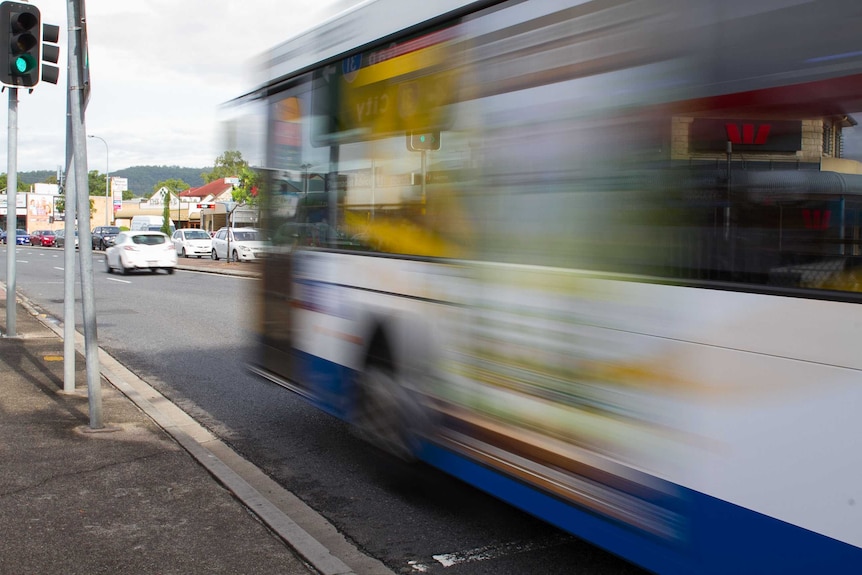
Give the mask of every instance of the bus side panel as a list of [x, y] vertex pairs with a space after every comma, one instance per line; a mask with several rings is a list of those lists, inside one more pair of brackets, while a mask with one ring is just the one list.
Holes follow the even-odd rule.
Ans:
[[[855, 408], [862, 399], [855, 365], [829, 365], [822, 362], [846, 356], [856, 338], [852, 304], [611, 280], [580, 272], [494, 265], [454, 265], [318, 252], [313, 257], [317, 280], [299, 277], [305, 291], [296, 321], [297, 378], [319, 407], [349, 421], [355, 376], [363, 369], [362, 353], [377, 310], [388, 310], [398, 340], [407, 340], [410, 331], [433, 332], [435, 344], [424, 350], [434, 373], [422, 390], [436, 425], [427, 435], [431, 442], [509, 478], [588, 511], [664, 540], [664, 545], [699, 543], [704, 527], [727, 515], [708, 502], [716, 501], [851, 544], [857, 544], [852, 502], [859, 498], [853, 479], [862, 471], [846, 445], [835, 442], [834, 426], [842, 426], [851, 438], [862, 432]], [[810, 354], [822, 339], [843, 333], [826, 355]], [[792, 347], [803, 360], [778, 356], [779, 351]], [[710, 499], [693, 505], [679, 490]]]

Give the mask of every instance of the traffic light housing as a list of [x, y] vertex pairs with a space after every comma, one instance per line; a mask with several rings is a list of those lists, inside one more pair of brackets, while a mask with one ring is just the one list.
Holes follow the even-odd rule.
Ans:
[[0, 3], [0, 71], [0, 83], [16, 87], [34, 87], [40, 80], [41, 16], [39, 9], [33, 5], [7, 1]]
[[59, 67], [51, 64], [58, 64], [60, 52], [59, 43], [59, 27], [51, 24], [42, 24], [41, 66], [41, 71], [40, 75], [41, 81], [53, 84], [57, 84], [59, 77]]
[[408, 133], [407, 138], [407, 146], [409, 151], [422, 151], [439, 150], [441, 140], [439, 131], [435, 132], [415, 133]]

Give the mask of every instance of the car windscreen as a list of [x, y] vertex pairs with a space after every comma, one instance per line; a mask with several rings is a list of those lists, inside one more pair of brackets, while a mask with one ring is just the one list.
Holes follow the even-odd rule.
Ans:
[[234, 231], [234, 239], [237, 241], [253, 241], [260, 240], [260, 234], [256, 231]]
[[198, 239], [202, 239], [207, 240], [211, 239], [209, 234], [204, 231], [200, 230], [190, 231], [185, 233], [185, 237], [187, 240]]
[[164, 244], [166, 240], [165, 236], [161, 235], [149, 234], [145, 235], [134, 235], [131, 239], [133, 243], [141, 245], [155, 245]]

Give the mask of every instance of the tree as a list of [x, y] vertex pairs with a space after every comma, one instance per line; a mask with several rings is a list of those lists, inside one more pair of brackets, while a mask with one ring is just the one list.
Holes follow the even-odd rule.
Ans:
[[[18, 177], [17, 182], [17, 191], [25, 193], [29, 191], [29, 184]], [[6, 190], [7, 186], [7, 174], [3, 172], [0, 176], [0, 189]]]
[[172, 194], [169, 189], [165, 189], [163, 193], [163, 222], [161, 228], [161, 232], [167, 235], [171, 236], [170, 225], [170, 198]]
[[221, 178], [238, 177], [241, 183], [234, 188], [231, 199], [241, 204], [256, 205], [259, 180], [259, 175], [242, 157], [241, 151], [233, 151], [226, 151], [216, 159], [214, 169], [210, 172], [202, 173], [201, 177], [208, 183]]
[[226, 151], [215, 160], [213, 171], [201, 173], [201, 176], [207, 184], [218, 179], [228, 177], [239, 177], [242, 168], [248, 168], [248, 163], [243, 159], [240, 151], [232, 150], [234, 151]]
[[238, 175], [240, 179], [240, 184], [234, 188], [232, 195], [232, 199], [240, 204], [253, 205], [257, 205], [258, 194], [259, 172], [247, 166], [242, 168]]
[[91, 170], [88, 174], [88, 179], [89, 195], [101, 197], [106, 195], [106, 175], [100, 173], [96, 170]]

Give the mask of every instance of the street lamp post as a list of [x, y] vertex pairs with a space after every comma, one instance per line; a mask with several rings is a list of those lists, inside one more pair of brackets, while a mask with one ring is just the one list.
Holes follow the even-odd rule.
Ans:
[[93, 138], [101, 140], [104, 144], [106, 148], [106, 200], [105, 209], [106, 213], [105, 226], [110, 225], [110, 214], [113, 209], [112, 198], [110, 198], [110, 182], [109, 159], [109, 148], [107, 142], [101, 137], [94, 135], [88, 135], [89, 138]]

